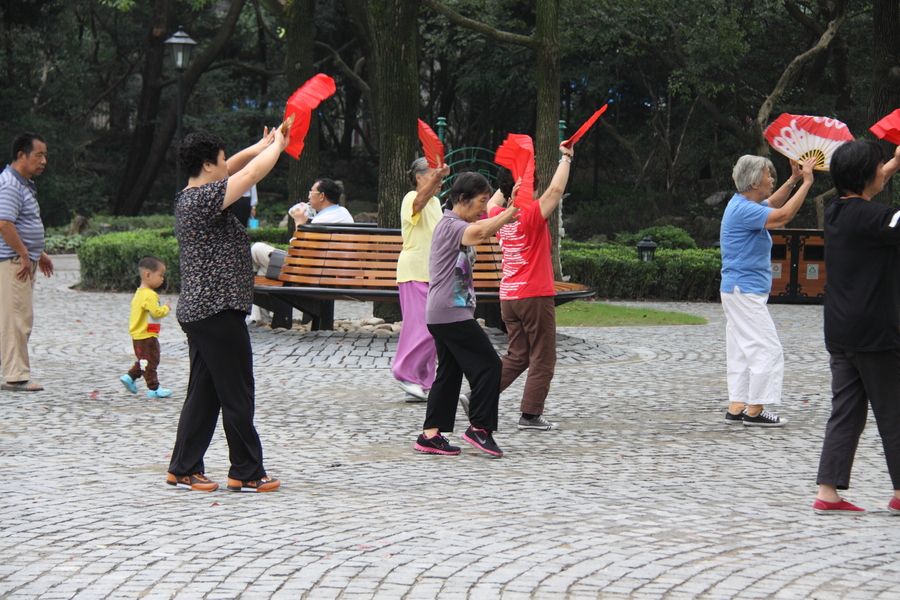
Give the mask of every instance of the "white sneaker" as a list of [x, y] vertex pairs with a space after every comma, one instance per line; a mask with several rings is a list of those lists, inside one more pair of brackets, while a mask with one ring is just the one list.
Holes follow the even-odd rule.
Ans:
[[408, 394], [420, 400], [427, 400], [427, 395], [421, 385], [411, 382], [397, 380], [400, 387]]

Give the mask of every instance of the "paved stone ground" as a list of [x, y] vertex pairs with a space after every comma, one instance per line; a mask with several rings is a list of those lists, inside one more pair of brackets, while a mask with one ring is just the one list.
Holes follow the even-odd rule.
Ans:
[[[870, 422], [859, 448], [850, 498], [871, 510], [862, 517], [816, 517], [809, 508], [829, 398], [827, 361], [821, 338], [821, 307], [772, 306], [786, 351], [785, 402], [779, 410], [791, 423], [779, 431], [724, 426], [724, 350], [722, 312], [716, 304], [665, 305], [709, 318], [709, 325], [657, 328], [567, 329], [560, 332], [560, 361], [547, 412], [561, 427], [547, 434], [515, 430], [520, 382], [502, 397], [499, 443], [508, 455], [501, 460], [485, 459], [466, 446], [461, 457], [419, 456], [410, 449], [424, 415], [424, 404], [407, 404], [386, 369], [397, 338], [252, 330], [257, 380], [257, 419], [269, 472], [285, 482], [278, 494], [185, 493], [162, 484], [189, 369], [184, 339], [174, 319], [163, 321], [161, 381], [176, 391], [172, 399], [152, 401], [125, 393], [116, 379], [132, 361], [126, 326], [129, 295], [72, 292], [78, 268], [72, 258], [57, 258], [58, 277], [38, 282], [32, 356], [36, 376], [48, 386], [40, 394], [1, 393], [0, 468], [6, 483], [0, 497], [0, 596], [14, 598], [650, 598], [900, 598], [900, 521], [885, 510], [891, 488], [874, 424]], [[209, 475], [223, 483], [228, 465], [224, 437], [219, 430], [206, 459]], [[340, 304], [337, 317], [358, 317], [367, 305]]]

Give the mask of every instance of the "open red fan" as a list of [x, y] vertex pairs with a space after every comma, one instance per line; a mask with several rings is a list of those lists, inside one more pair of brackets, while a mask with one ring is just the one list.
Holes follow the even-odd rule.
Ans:
[[831, 155], [841, 144], [854, 139], [846, 124], [836, 119], [815, 116], [795, 115], [784, 113], [769, 125], [764, 133], [765, 138], [774, 149], [785, 156], [798, 162], [802, 162], [811, 157], [816, 159], [815, 170], [829, 171]]
[[533, 200], [534, 190], [534, 176], [535, 170], [533, 141], [530, 136], [523, 134], [509, 134], [496, 152], [494, 162], [509, 169], [514, 180], [522, 180], [516, 196], [513, 200], [514, 204], [521, 207]]
[[878, 138], [883, 139], [895, 145], [900, 145], [900, 109], [896, 109], [887, 115], [870, 127], [870, 131], [875, 134]]
[[422, 146], [424, 155], [430, 168], [436, 168], [444, 163], [444, 148], [442, 143], [438, 137], [430, 127], [422, 120], [418, 118], [418, 136]]
[[604, 104], [601, 108], [594, 112], [591, 117], [587, 119], [571, 137], [563, 142], [562, 145], [570, 148], [581, 139], [586, 132], [591, 128], [598, 119], [608, 108], [608, 104]]
[[334, 79], [324, 74], [320, 73], [310, 79], [294, 92], [288, 100], [285, 111], [285, 122], [294, 117], [290, 125], [290, 142], [284, 151], [297, 160], [304, 147], [304, 140], [309, 128], [312, 112], [321, 102], [334, 94], [336, 90]]

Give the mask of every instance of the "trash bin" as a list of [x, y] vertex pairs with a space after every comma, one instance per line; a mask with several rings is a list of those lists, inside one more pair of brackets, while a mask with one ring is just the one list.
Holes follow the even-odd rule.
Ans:
[[820, 229], [777, 229], [770, 231], [773, 243], [771, 254], [772, 276], [772, 288], [770, 292], [769, 303], [778, 303], [823, 304], [826, 281], [824, 231]]

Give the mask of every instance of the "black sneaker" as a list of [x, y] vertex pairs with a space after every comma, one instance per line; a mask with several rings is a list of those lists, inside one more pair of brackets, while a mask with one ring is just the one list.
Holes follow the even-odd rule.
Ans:
[[744, 412], [742, 421], [744, 426], [778, 427], [783, 426], [786, 422], [777, 415], [768, 411], [764, 410], [755, 416], [751, 416]]
[[484, 429], [480, 429], [470, 425], [462, 437], [463, 440], [486, 453], [494, 457], [499, 458], [503, 456], [503, 452], [495, 442], [490, 431]]
[[541, 415], [529, 418], [524, 416], [521, 416], [518, 422], [518, 429], [523, 430], [531, 430], [548, 431], [554, 428], [554, 424]]
[[744, 412], [734, 414], [726, 410], [725, 420], [726, 424], [733, 425], [738, 425], [742, 423], [744, 419]]
[[461, 451], [460, 447], [452, 446], [447, 438], [438, 434], [431, 438], [426, 438], [424, 434], [420, 434], [417, 439], [413, 447], [416, 451], [429, 454], [446, 455], [459, 455]]

